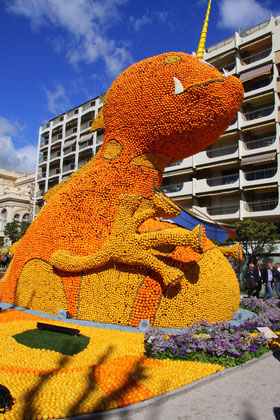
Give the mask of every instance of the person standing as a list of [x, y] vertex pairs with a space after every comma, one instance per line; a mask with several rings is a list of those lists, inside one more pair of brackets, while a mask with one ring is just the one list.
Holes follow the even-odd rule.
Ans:
[[253, 293], [254, 289], [258, 288], [257, 287], [257, 283], [255, 277], [254, 264], [250, 263], [249, 268], [245, 273], [244, 278], [245, 276], [245, 289], [248, 290], [248, 297], [251, 297]]
[[[261, 292], [262, 286], [261, 268], [261, 266], [258, 262], [258, 264], [256, 264], [255, 273], [255, 278], [257, 285], [257, 287], [253, 295], [254, 296], [258, 298], [259, 298], [259, 293]], [[280, 275], [280, 270], [279, 273]]]
[[274, 297], [273, 289], [274, 283], [273, 272], [271, 268], [272, 264], [271, 262], [268, 262], [266, 267], [263, 269], [261, 273], [264, 286], [265, 286], [265, 291], [264, 300], [265, 302], [268, 298], [268, 294], [270, 299]]

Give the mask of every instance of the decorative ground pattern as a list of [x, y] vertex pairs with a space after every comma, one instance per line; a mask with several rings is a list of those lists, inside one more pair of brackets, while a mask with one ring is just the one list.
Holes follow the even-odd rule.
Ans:
[[[0, 356], [0, 383], [7, 387], [15, 400], [12, 410], [0, 415], [0, 419], [49, 419], [70, 417], [81, 414], [113, 409], [142, 401], [164, 393], [225, 369], [221, 366], [205, 363], [181, 361], [162, 360], [152, 360], [144, 356], [144, 334], [93, 328], [80, 326], [80, 333], [90, 338], [88, 346], [81, 352], [72, 356], [68, 356], [55, 351], [31, 348], [17, 342], [13, 336], [36, 328], [37, 322], [45, 319], [13, 310], [8, 310], [0, 314], [0, 345], [2, 350]], [[58, 321], [48, 320], [48, 323], [69, 327], [71, 325]]]

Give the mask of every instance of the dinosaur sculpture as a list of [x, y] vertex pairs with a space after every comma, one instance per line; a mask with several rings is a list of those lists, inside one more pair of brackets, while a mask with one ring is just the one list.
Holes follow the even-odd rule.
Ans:
[[54, 313], [63, 308], [76, 318], [136, 326], [144, 317], [156, 326], [182, 327], [200, 318], [220, 321], [230, 319], [239, 304], [239, 287], [234, 273], [224, 254], [229, 254], [238, 257], [239, 248], [218, 248], [206, 237], [202, 225], [191, 231], [157, 219], [175, 217], [181, 210], [159, 191], [164, 169], [169, 163], [191, 156], [209, 146], [225, 131], [242, 103], [243, 93], [242, 85], [236, 77], [224, 75], [198, 58], [184, 53], [171, 52], [152, 57], [132, 65], [115, 80], [107, 93], [104, 106], [94, 122], [92, 129], [104, 128], [105, 137], [101, 152], [67, 180], [46, 194], [46, 203], [18, 245], [13, 259], [0, 287], [1, 300], [45, 312]]

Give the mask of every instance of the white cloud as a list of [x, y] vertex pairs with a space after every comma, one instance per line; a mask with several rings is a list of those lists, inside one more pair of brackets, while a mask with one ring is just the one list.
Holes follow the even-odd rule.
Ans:
[[12, 140], [12, 136], [17, 136], [22, 129], [22, 127], [17, 123], [12, 123], [5, 118], [0, 116], [0, 151], [1, 149], [0, 158], [0, 167], [2, 168], [9, 169], [21, 172], [31, 173], [35, 171], [36, 167], [37, 148], [32, 145], [27, 145], [16, 149], [14, 145]]
[[220, 9], [220, 17], [219, 24], [220, 28], [233, 29], [237, 30], [239, 26], [243, 29], [249, 28], [249, 27], [259, 23], [267, 19], [271, 16], [271, 10], [264, 6], [257, 0], [222, 0], [219, 5]]
[[[82, 61], [90, 63], [102, 58], [107, 66], [106, 70], [112, 76], [118, 75], [122, 70], [126, 66], [131, 63], [131, 57], [127, 48], [114, 40], [107, 37], [106, 33], [108, 28], [120, 21], [120, 15], [118, 7], [126, 3], [127, 0], [16, 0], [9, 0], [7, 3], [7, 9], [9, 12], [24, 16], [30, 20], [33, 29], [38, 30], [44, 25], [61, 29], [63, 31], [59, 39], [54, 36], [54, 48], [59, 51], [64, 44], [66, 54], [69, 60], [73, 64], [77, 64]], [[61, 38], [65, 33], [65, 38], [63, 44]], [[113, 59], [113, 67], [108, 67]]]
[[136, 32], [140, 31], [142, 27], [148, 24], [152, 24], [155, 20], [159, 21], [160, 23], [164, 23], [167, 21], [169, 14], [168, 12], [160, 11], [161, 12], [155, 11], [151, 12], [147, 12], [139, 18], [135, 18], [134, 16], [130, 16], [129, 19], [130, 22], [133, 26]]
[[44, 88], [47, 98], [47, 103], [48, 109], [51, 113], [56, 115], [65, 112], [66, 109], [71, 107], [70, 105], [70, 101], [65, 92], [65, 90], [62, 84], [58, 84], [53, 91], [49, 90], [45, 87]]

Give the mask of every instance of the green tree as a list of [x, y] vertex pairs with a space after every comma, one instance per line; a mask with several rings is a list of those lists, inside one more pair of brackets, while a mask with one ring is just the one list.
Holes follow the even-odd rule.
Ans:
[[280, 240], [280, 236], [277, 232], [278, 230], [277, 226], [272, 223], [262, 222], [258, 222], [254, 220], [248, 219], [249, 220], [239, 221], [235, 223], [236, 231], [237, 235], [235, 241], [239, 242], [242, 247], [243, 253], [247, 260], [247, 263], [256, 263], [259, 256], [272, 253], [276, 248], [276, 242]]
[[4, 231], [4, 235], [8, 237], [11, 241], [13, 243], [19, 240], [23, 236], [30, 225], [30, 223], [25, 221], [20, 222], [14, 221], [13, 222], [7, 223]]

